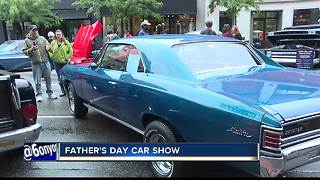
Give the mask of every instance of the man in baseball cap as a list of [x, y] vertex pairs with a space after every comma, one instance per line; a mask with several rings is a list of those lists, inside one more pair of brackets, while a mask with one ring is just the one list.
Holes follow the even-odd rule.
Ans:
[[43, 75], [46, 82], [46, 87], [47, 91], [46, 92], [48, 95], [48, 99], [57, 99], [57, 98], [53, 93], [51, 83], [51, 68], [49, 60], [48, 50], [50, 49], [50, 45], [46, 38], [42, 36], [39, 35], [38, 31], [38, 27], [35, 25], [30, 25], [28, 29], [29, 29], [29, 32], [26, 39], [25, 40], [25, 45], [23, 49], [23, 52], [28, 56], [31, 61], [32, 65], [32, 70], [35, 83], [36, 87], [36, 101], [41, 103], [42, 99], [41, 79]]
[[29, 27], [29, 31], [39, 30], [37, 29], [39, 28], [35, 25], [30, 25]]

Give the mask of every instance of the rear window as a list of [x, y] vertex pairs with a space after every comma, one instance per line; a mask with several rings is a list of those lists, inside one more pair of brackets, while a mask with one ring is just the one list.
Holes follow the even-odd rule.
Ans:
[[199, 74], [219, 69], [230, 68], [250, 67], [260, 65], [260, 64], [252, 55], [249, 51], [247, 47], [241, 44], [237, 43], [213, 42], [207, 42], [203, 43], [199, 43], [183, 44], [177, 45], [173, 47], [174, 51], [184, 64], [195, 74]]

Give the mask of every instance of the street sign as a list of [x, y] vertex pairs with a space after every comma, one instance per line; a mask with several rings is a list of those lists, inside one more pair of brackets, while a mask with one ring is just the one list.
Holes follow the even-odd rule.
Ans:
[[311, 49], [301, 49], [303, 50], [298, 50], [296, 56], [296, 62], [297, 68], [302, 69], [312, 69], [313, 65], [313, 62], [315, 51]]

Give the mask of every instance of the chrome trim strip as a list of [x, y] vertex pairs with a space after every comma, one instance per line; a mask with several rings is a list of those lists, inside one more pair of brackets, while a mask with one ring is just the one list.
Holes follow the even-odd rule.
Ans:
[[0, 124], [0, 125], [4, 124], [13, 123], [15, 121], [13, 120], [9, 120], [5, 121], [1, 121]]
[[5, 132], [0, 134], [0, 141], [5, 140], [6, 138], [18, 136], [23, 135], [26, 133], [40, 133], [41, 127], [41, 125], [40, 124], [37, 124], [27, 127], [19, 129], [12, 131]]
[[96, 111], [109, 118], [115, 121], [116, 121], [121, 124], [143, 135], [144, 133], [144, 132], [123, 121], [108, 114], [88, 104], [84, 103], [83, 103], [86, 107], [91, 108]]
[[313, 141], [311, 140], [319, 137], [320, 137], [320, 135], [318, 134], [316, 135], [315, 135], [304, 138], [294, 141], [287, 143], [282, 145], [281, 147], [287, 148], [289, 146], [293, 144], [297, 144], [306, 142], [310, 140]]
[[0, 81], [3, 80], [9, 80], [10, 78], [10, 76], [8, 75], [1, 75], [0, 77]]
[[21, 103], [32, 102], [34, 100], [30, 99], [27, 99], [29, 100], [24, 100], [20, 101]]
[[281, 152], [277, 153], [275, 153], [263, 150], [260, 149], [260, 153], [259, 151], [260, 156], [267, 156], [278, 157], [282, 157], [282, 156]]
[[320, 129], [316, 129], [316, 130], [309, 131], [301, 134], [299, 134], [292, 136], [282, 139], [283, 144], [287, 144], [286, 143], [294, 141], [295, 139], [300, 140], [302, 138], [309, 137], [315, 135], [319, 135], [320, 137]]
[[2, 121], [13, 120], [11, 118], [1, 118], [0, 121]]
[[[312, 116], [312, 118], [318, 117], [319, 116], [320, 118], [320, 112], [313, 112], [315, 113], [304, 114], [306, 115], [297, 116], [286, 119], [284, 120], [287, 121], [291, 121], [302, 119], [308, 118]], [[287, 122], [289, 123], [285, 123], [286, 126], [286, 124], [290, 124], [293, 122]], [[298, 121], [294, 121], [296, 122]]]

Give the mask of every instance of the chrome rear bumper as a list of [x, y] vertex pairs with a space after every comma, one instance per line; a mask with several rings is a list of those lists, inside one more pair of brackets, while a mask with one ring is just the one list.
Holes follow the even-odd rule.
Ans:
[[41, 125], [40, 124], [36, 124], [31, 126], [15, 130], [2, 133], [0, 133], [0, 152], [6, 151], [17, 148], [22, 147], [23, 147], [25, 142], [33, 142], [38, 139], [40, 133], [41, 127]]
[[282, 157], [278, 158], [265, 156], [260, 156], [260, 175], [263, 177], [275, 177], [289, 170], [296, 168], [300, 166], [320, 160], [320, 138], [316, 138], [316, 139], [311, 140], [283, 149], [281, 153]]

